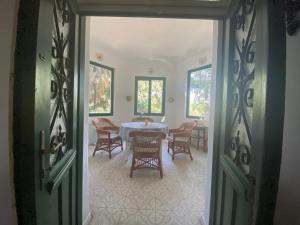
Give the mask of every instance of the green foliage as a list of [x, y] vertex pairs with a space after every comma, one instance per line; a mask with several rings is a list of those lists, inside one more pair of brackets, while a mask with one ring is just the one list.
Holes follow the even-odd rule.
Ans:
[[156, 113], [158, 114], [163, 112], [163, 102], [164, 84], [164, 80], [155, 78], [148, 77], [150, 78], [136, 78], [138, 79], [137, 84], [137, 100], [136, 104], [137, 104], [136, 110], [137, 108], [137, 113], [141, 113], [148, 114]]
[[210, 95], [211, 73], [211, 69], [212, 68], [208, 67], [207, 68], [196, 70], [193, 71], [188, 74], [189, 78], [189, 88], [188, 93], [189, 91], [188, 108], [188, 116], [197, 117], [203, 117], [209, 114]]
[[202, 117], [204, 116], [207, 111], [208, 113], [209, 107], [209, 105], [204, 103], [196, 103], [194, 102], [190, 104], [189, 115], [192, 116]]
[[137, 98], [137, 111], [140, 113], [144, 113], [148, 112], [148, 108], [149, 94], [149, 81], [145, 80], [140, 80], [138, 81]]
[[90, 77], [89, 88], [90, 86], [89, 93], [89, 112], [92, 113], [111, 113], [111, 109], [112, 87], [111, 88], [112, 80], [112, 71], [106, 68], [100, 67], [101, 66], [90, 65]]
[[161, 80], [152, 80], [151, 91], [151, 113], [161, 113], [162, 111], [163, 92], [163, 81]]

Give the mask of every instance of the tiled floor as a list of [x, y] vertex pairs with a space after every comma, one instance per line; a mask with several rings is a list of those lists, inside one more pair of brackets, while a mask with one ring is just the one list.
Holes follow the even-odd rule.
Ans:
[[204, 202], [204, 195], [206, 172], [206, 164], [207, 154], [199, 150], [191, 149], [194, 159], [192, 162], [187, 155], [177, 155], [174, 161], [171, 160], [171, 156], [167, 153], [166, 146], [164, 142], [163, 153], [163, 167], [164, 177], [161, 179], [158, 171], [145, 170], [135, 171], [132, 178], [129, 177], [131, 159], [127, 151], [122, 152], [118, 150], [114, 151], [110, 161], [107, 153], [99, 152], [92, 158], [92, 148], [90, 149], [89, 164], [90, 198], [92, 217], [91, 225], [146, 225], [150, 224], [161, 225], [200, 225], [200, 218], [203, 212]]

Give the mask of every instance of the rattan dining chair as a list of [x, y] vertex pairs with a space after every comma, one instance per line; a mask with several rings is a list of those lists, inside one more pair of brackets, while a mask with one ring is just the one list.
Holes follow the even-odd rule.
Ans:
[[123, 143], [121, 137], [119, 136], [119, 132], [120, 128], [117, 126], [110, 120], [106, 118], [96, 118], [92, 120], [92, 123], [96, 130], [97, 134], [97, 141], [94, 149], [93, 156], [95, 156], [96, 152], [101, 150], [109, 153], [109, 157], [111, 160], [111, 152], [118, 147], [121, 147], [122, 152], [123, 150]]
[[162, 163], [161, 152], [162, 140], [166, 137], [165, 133], [161, 132], [151, 131], [132, 131], [129, 135], [132, 139], [132, 148], [133, 152], [132, 163], [130, 173], [131, 178], [134, 170], [143, 169], [147, 168], [148, 169], [158, 170], [160, 173], [160, 177], [163, 178]]
[[192, 132], [193, 128], [198, 124], [195, 122], [185, 122], [178, 128], [169, 130], [168, 145], [168, 152], [169, 152], [171, 148], [172, 154], [172, 160], [174, 160], [176, 154], [184, 153], [189, 155], [191, 160], [193, 160], [192, 154], [190, 150], [191, 139], [192, 135]]
[[132, 120], [132, 122], [147, 122], [145, 121], [150, 122], [154, 122], [154, 120], [152, 118], [148, 117], [134, 117]]

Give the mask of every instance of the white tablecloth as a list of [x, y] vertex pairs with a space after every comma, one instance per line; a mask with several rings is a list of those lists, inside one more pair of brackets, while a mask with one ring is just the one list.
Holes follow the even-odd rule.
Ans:
[[120, 135], [122, 138], [122, 140], [127, 141], [129, 140], [129, 134], [130, 132], [135, 130], [150, 131], [159, 131], [163, 132], [167, 134], [168, 130], [168, 126], [166, 124], [160, 123], [151, 123], [149, 122], [146, 126], [144, 122], [128, 122], [126, 123], [121, 124], [120, 131]]

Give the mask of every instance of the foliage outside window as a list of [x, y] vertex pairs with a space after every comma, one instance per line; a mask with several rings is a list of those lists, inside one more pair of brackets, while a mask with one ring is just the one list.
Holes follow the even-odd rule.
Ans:
[[187, 84], [187, 90], [186, 111], [186, 115], [188, 118], [203, 119], [208, 116], [209, 111], [210, 99], [211, 72], [211, 65], [207, 65], [202, 67], [191, 70], [188, 71]]
[[150, 115], [157, 116], [164, 115], [165, 107], [165, 78], [163, 77], [136, 77], [135, 82], [135, 102], [134, 111], [135, 115]]
[[106, 116], [113, 115], [113, 96], [114, 74], [114, 69], [100, 64], [92, 61], [90, 61], [89, 74], [89, 116]]

